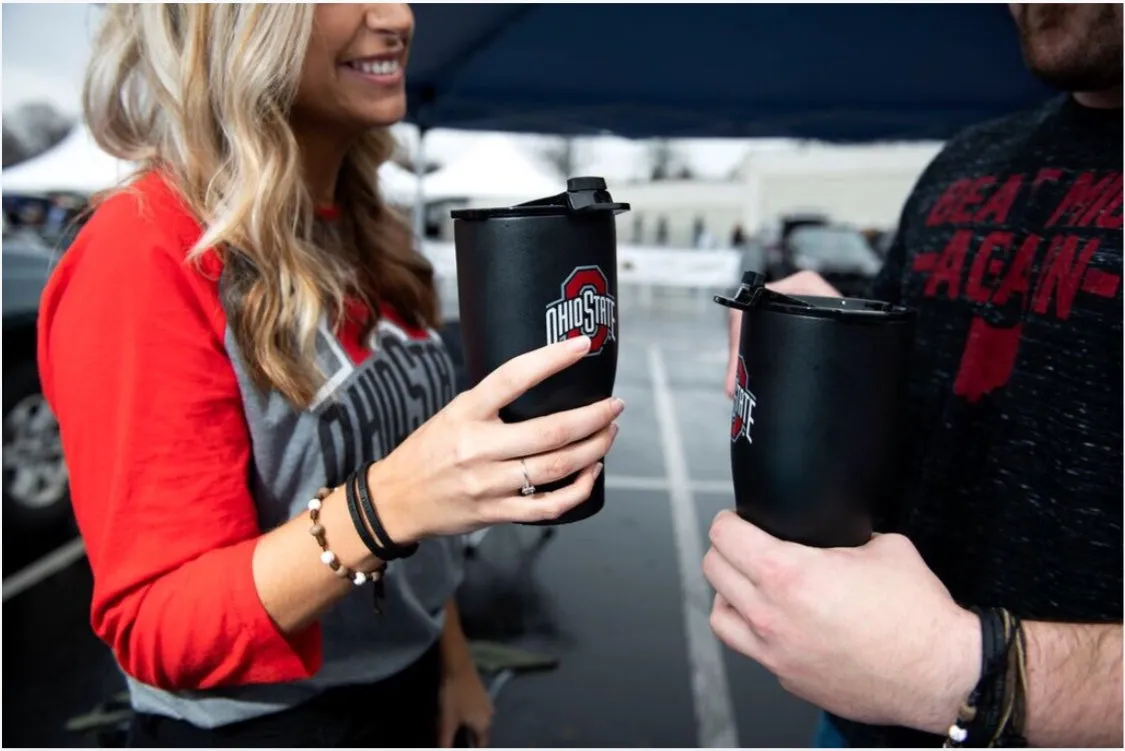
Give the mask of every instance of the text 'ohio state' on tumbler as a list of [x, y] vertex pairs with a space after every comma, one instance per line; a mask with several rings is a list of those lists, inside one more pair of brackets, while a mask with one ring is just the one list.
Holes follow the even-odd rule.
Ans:
[[787, 296], [767, 290], [762, 276], [748, 271], [734, 299], [715, 297], [716, 302], [743, 312], [730, 429], [732, 473], [737, 511], [742, 517], [778, 538], [818, 547], [850, 547], [865, 544], [871, 537], [873, 511], [889, 504], [903, 491], [903, 478], [908, 361], [913, 338], [914, 311], [882, 302], [850, 298]]
[[[461, 330], [468, 376], [473, 386], [509, 359], [549, 344], [584, 335], [591, 337], [590, 351], [581, 361], [537, 385], [500, 412], [505, 422], [518, 422], [592, 404], [613, 395], [618, 353], [616, 215], [629, 209], [628, 204], [614, 202], [602, 177], [568, 179], [566, 192], [510, 207], [453, 211]], [[589, 499], [549, 524], [565, 524], [590, 517], [604, 507], [605, 471], [598, 478]], [[561, 481], [537, 486], [538, 491], [549, 492], [573, 482], [573, 475]]]

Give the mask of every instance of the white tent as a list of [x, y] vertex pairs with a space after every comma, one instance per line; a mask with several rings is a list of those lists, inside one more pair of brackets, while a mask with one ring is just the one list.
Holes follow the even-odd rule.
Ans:
[[77, 124], [59, 144], [33, 159], [3, 170], [0, 174], [0, 183], [4, 193], [33, 195], [54, 192], [69, 192], [89, 194], [113, 187], [128, 177], [133, 169], [130, 163], [118, 159], [101, 150], [83, 124]]
[[391, 203], [403, 206], [412, 204], [416, 198], [418, 181], [415, 175], [393, 162], [387, 161], [381, 165], [378, 171], [380, 189], [383, 199]]
[[480, 145], [467, 152], [444, 167], [422, 179], [424, 200], [428, 202], [456, 199], [493, 201], [510, 199], [518, 201], [536, 199], [556, 194], [565, 190], [565, 181], [523, 150], [518, 144], [507, 138], [495, 137], [481, 141]]

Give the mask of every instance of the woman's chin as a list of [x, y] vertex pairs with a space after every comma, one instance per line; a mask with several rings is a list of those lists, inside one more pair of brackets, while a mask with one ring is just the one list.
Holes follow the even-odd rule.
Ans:
[[380, 102], [367, 108], [360, 114], [363, 125], [367, 128], [374, 128], [387, 127], [402, 121], [406, 117], [407, 111], [405, 96], [398, 102]]

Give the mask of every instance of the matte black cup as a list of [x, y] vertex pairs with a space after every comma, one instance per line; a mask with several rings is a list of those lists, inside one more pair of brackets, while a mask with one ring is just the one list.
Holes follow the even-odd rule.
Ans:
[[[588, 335], [593, 343], [588, 356], [529, 391], [499, 413], [504, 422], [518, 422], [592, 404], [613, 395], [618, 352], [616, 214], [629, 210], [629, 204], [614, 203], [601, 177], [568, 179], [566, 193], [506, 208], [457, 210], [453, 212], [462, 338], [469, 381], [474, 387], [488, 374], [513, 357], [565, 339]], [[605, 472], [601, 473], [588, 500], [547, 525], [564, 524], [588, 518], [603, 508]], [[558, 489], [575, 480], [573, 475], [559, 482], [536, 486], [541, 493]]]
[[816, 547], [860, 546], [871, 538], [873, 510], [883, 507], [901, 493], [909, 352], [913, 337], [914, 311], [880, 302], [849, 298], [788, 297], [765, 289], [762, 276], [748, 271], [734, 299], [715, 297], [716, 302], [743, 311], [737, 376], [730, 427], [732, 474], [738, 515], [779, 538]]

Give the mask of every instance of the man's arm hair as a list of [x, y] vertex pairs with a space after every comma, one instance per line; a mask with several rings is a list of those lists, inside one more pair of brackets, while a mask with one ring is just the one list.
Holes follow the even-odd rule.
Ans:
[[1046, 747], [1121, 747], [1123, 743], [1122, 624], [1084, 624], [1037, 622], [1024, 622], [1027, 651], [1027, 714], [1025, 733], [1030, 745]]

